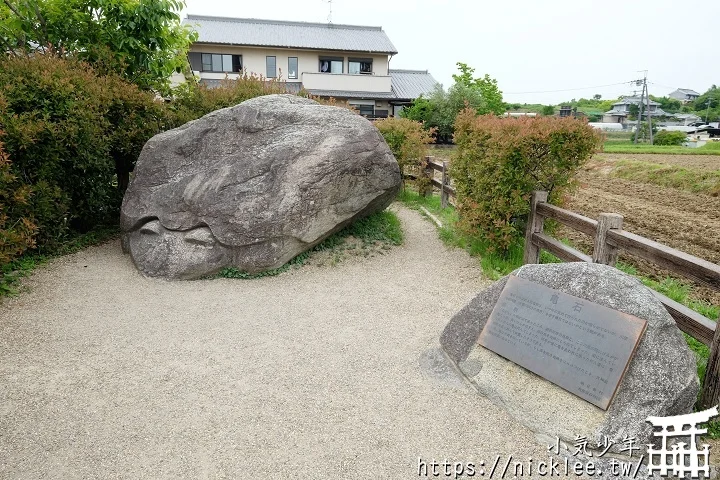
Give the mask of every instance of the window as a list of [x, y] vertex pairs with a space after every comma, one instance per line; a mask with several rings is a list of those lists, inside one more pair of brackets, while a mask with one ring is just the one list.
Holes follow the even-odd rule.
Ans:
[[277, 78], [277, 72], [276, 57], [274, 56], [266, 56], [266, 78]]
[[339, 57], [320, 57], [319, 70], [321, 73], [325, 73], [342, 74], [343, 72], [344, 59]]
[[368, 117], [369, 116], [370, 117], [374, 116], [374, 106], [372, 105], [352, 105], [357, 109], [358, 109], [360, 115]]
[[296, 57], [288, 57], [288, 79], [297, 79], [298, 77], [298, 58]]
[[348, 73], [353, 74], [372, 74], [372, 59], [363, 59], [349, 58], [348, 67]]
[[242, 69], [242, 55], [218, 54], [202, 53], [201, 57], [202, 67], [202, 71], [213, 72], [240, 72]]

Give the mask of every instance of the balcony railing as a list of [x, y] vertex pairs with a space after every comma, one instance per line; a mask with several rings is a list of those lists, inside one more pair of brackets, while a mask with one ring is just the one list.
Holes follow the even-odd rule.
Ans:
[[361, 74], [338, 74], [314, 72], [303, 72], [301, 77], [304, 88], [308, 90], [356, 91], [382, 93], [389, 93], [391, 90], [391, 81], [390, 76]]

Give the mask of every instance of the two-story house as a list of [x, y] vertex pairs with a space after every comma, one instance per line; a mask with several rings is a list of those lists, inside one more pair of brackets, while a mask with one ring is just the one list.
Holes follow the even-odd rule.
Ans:
[[[636, 96], [628, 96], [613, 104], [612, 109], [604, 113], [603, 118], [603, 122], [616, 123], [626, 123], [627, 119], [631, 112], [630, 109], [632, 105], [639, 106], [641, 101], [643, 104], [643, 110], [642, 115], [644, 118], [647, 114], [647, 102], [646, 100]], [[650, 100], [649, 103], [649, 107], [651, 116], [668, 116], [669, 114], [660, 108], [660, 103]]]
[[226, 77], [235, 78], [244, 71], [270, 79], [276, 78], [285, 81], [288, 92], [298, 92], [301, 88], [313, 95], [346, 100], [365, 116], [384, 117], [398, 113], [400, 109], [422, 94], [428, 94], [434, 89], [436, 82], [426, 70], [390, 70], [390, 62], [397, 50], [381, 27], [362, 26], [188, 15], [184, 22], [198, 33], [198, 40], [190, 47], [189, 58], [191, 68], [201, 81], [212, 86]]
[[688, 89], [679, 88], [669, 94], [668, 93], [668, 97], [681, 101], [683, 103], [687, 103], [694, 102], [701, 95], [694, 90]]

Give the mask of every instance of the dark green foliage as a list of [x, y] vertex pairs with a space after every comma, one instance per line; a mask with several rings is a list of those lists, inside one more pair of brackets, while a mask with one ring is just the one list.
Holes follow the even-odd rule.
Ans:
[[5, 51], [11, 51], [18, 55], [52, 54], [57, 56], [80, 59], [93, 65], [96, 71], [103, 73], [114, 73], [144, 89], [151, 89], [169, 94], [169, 76], [186, 65], [186, 53], [195, 36], [188, 27], [180, 25], [180, 12], [185, 5], [183, 1], [173, 0], [8, 0], [0, 3], [0, 44]]
[[455, 119], [459, 112], [466, 108], [471, 108], [479, 115], [494, 113], [498, 115], [505, 111], [505, 105], [497, 85], [497, 81], [486, 75], [480, 78], [473, 78], [474, 69], [462, 63], [457, 63], [460, 73], [453, 76], [455, 82], [446, 92], [439, 84], [428, 98], [419, 98], [409, 107], [404, 109], [400, 116], [423, 123], [426, 129], [433, 130], [437, 143], [447, 143], [451, 141], [454, 130]]
[[656, 133], [654, 137], [654, 145], [681, 145], [685, 142], [687, 138], [687, 134], [683, 132], [677, 131], [671, 131], [663, 130]]
[[650, 95], [650, 99], [659, 103], [662, 110], [669, 113], [676, 113], [680, 111], [682, 107], [682, 102], [676, 99], [665, 96], [663, 97], [657, 97]]
[[542, 114], [548, 116], [554, 115], [555, 111], [555, 109], [552, 105], [549, 105], [542, 107]]

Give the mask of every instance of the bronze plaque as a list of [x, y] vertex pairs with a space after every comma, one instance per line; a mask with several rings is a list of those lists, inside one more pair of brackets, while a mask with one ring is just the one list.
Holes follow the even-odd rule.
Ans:
[[552, 382], [570, 392], [605, 410], [609, 406], [646, 327], [646, 320], [573, 296], [516, 276], [510, 276], [479, 338], [479, 343], [490, 350]]

